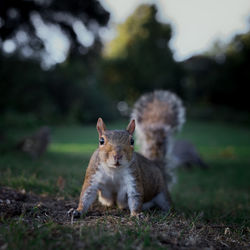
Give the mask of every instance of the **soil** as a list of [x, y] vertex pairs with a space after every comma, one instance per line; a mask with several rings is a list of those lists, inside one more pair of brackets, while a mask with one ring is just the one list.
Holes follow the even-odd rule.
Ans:
[[[0, 187], [0, 218], [9, 218], [22, 215], [24, 216], [26, 220], [37, 218], [42, 221], [47, 221], [49, 217], [53, 222], [61, 224], [66, 224], [71, 223], [71, 216], [69, 216], [68, 211], [72, 208], [77, 208], [78, 203], [78, 199], [66, 200], [62, 197], [52, 197], [45, 195], [38, 195], [31, 193], [27, 193], [23, 190], [19, 191], [8, 187]], [[114, 208], [112, 209], [101, 206], [96, 202], [91, 208], [89, 212], [88, 211], [88, 216], [101, 216], [106, 215], [108, 210], [110, 215], [120, 215], [129, 212], [120, 211]]]
[[[146, 213], [142, 220], [150, 225], [150, 235], [152, 240], [156, 241], [160, 245], [172, 249], [250, 249], [249, 228], [245, 228], [240, 237], [234, 232], [238, 231], [237, 226], [217, 224], [204, 223], [200, 222], [194, 223], [186, 218], [182, 215], [170, 214], [167, 220], [158, 222], [151, 215]], [[37, 195], [32, 193], [27, 193], [24, 191], [19, 191], [6, 187], [0, 187], [0, 218], [6, 218], [13, 219], [22, 215], [26, 222], [37, 220], [41, 223], [45, 223], [48, 221], [52, 221], [58, 224], [72, 226], [72, 220], [67, 212], [72, 208], [76, 208], [78, 202], [76, 199], [66, 200], [62, 197], [53, 197]], [[102, 207], [96, 202], [90, 210], [85, 218], [81, 219], [75, 219], [73, 224], [77, 229], [81, 226], [94, 226], [104, 221], [110, 231], [116, 231], [118, 223], [133, 228], [134, 226], [134, 221], [130, 219], [128, 211], [123, 211], [113, 208], [113, 209]]]

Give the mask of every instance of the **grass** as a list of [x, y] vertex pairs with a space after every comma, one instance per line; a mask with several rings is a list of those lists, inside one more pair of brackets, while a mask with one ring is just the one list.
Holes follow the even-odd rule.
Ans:
[[[172, 189], [172, 197], [175, 204], [175, 210], [166, 216], [156, 211], [147, 212], [144, 219], [140, 221], [130, 219], [127, 213], [118, 216], [107, 213], [102, 216], [90, 216], [77, 222], [72, 226], [69, 221], [65, 223], [59, 223], [51, 218], [41, 221], [37, 217], [28, 221], [24, 215], [5, 218], [0, 218], [0, 247], [12, 249], [50, 249], [54, 248], [65, 249], [72, 247], [94, 249], [98, 248], [107, 249], [115, 249], [119, 247], [123, 249], [141, 248], [146, 249], [181, 248], [181, 244], [192, 246], [202, 246], [206, 240], [216, 248], [239, 246], [244, 247], [249, 238], [250, 225], [249, 221], [250, 207], [249, 196], [250, 184], [250, 129], [241, 125], [232, 125], [223, 123], [190, 121], [185, 126], [182, 133], [177, 136], [187, 139], [195, 144], [210, 168], [206, 171], [195, 167], [191, 171], [184, 169], [178, 169], [178, 184]], [[97, 146], [97, 134], [95, 126], [73, 126], [69, 127], [52, 127], [52, 142], [47, 152], [39, 160], [32, 160], [26, 155], [16, 152], [5, 152], [0, 155], [0, 186], [8, 186], [16, 189], [34, 193], [41, 196], [62, 197], [69, 200], [78, 198], [87, 164], [90, 156]], [[12, 141], [33, 132], [23, 129], [13, 129], [9, 128], [8, 133]], [[112, 124], [107, 128], [125, 128], [125, 123]], [[227, 227], [229, 231], [225, 231]]]

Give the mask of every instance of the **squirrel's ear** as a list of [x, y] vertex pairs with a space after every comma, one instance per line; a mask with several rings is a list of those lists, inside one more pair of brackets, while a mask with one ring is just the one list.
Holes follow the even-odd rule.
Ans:
[[97, 122], [97, 123], [96, 127], [100, 137], [101, 137], [106, 129], [106, 127], [102, 119], [103, 118], [99, 118]]
[[127, 127], [127, 130], [131, 136], [134, 132], [135, 128], [135, 120], [131, 120]]

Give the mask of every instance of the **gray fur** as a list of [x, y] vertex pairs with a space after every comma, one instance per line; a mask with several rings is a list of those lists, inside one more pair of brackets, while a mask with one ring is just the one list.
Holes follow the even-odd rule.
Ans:
[[50, 142], [50, 128], [46, 126], [42, 127], [32, 135], [30, 136], [28, 136], [21, 140], [16, 146], [16, 148], [24, 152], [29, 154], [32, 158], [36, 158], [41, 157], [41, 156], [46, 150]]
[[[182, 127], [185, 122], [185, 109], [180, 98], [176, 95], [173, 93], [169, 91], [160, 90], [156, 90], [156, 91], [148, 93], [143, 95], [137, 100], [135, 104], [131, 115], [131, 119], [135, 119], [137, 126], [143, 126], [142, 121], [142, 116], [147, 110], [145, 109], [148, 103], [151, 103], [156, 99], [164, 103], [169, 109], [167, 110], [172, 110], [172, 111], [174, 115], [174, 124], [175, 125], [171, 126], [171, 131], [174, 132], [180, 131]], [[162, 114], [162, 116], [167, 117], [170, 115], [169, 112], [166, 112]], [[168, 124], [162, 124], [160, 125], [166, 126], [170, 125]]]
[[[185, 109], [180, 98], [170, 91], [156, 90], [156, 91], [142, 95], [136, 102], [131, 115], [131, 119], [135, 119], [136, 123], [136, 131], [137, 144], [139, 145], [140, 151], [144, 156], [152, 160], [162, 161], [166, 165], [165, 169], [168, 179], [168, 187], [176, 180], [175, 176], [173, 172], [174, 167], [172, 158], [173, 138], [175, 133], [181, 130], [182, 127], [185, 122]], [[150, 106], [151, 110], [147, 110]], [[158, 104], [154, 103], [158, 102]], [[155, 112], [151, 112], [155, 110]]]
[[108, 139], [110, 143], [117, 144], [117, 143], [122, 144], [126, 144], [128, 141], [129, 137], [129, 133], [127, 131], [123, 130], [106, 130], [105, 133], [104, 133], [107, 138]]
[[[185, 121], [185, 110], [179, 97], [170, 91], [158, 90], [153, 92], [146, 94], [140, 97], [135, 104], [131, 115], [131, 119], [135, 119], [136, 123], [136, 131], [137, 143], [140, 147], [140, 152], [146, 157], [152, 159], [150, 152], [150, 148], [155, 147], [156, 144], [162, 144], [158, 148], [161, 159], [156, 160], [163, 160], [163, 158], [168, 157], [168, 154], [172, 146], [170, 143], [172, 141], [172, 137], [175, 132], [180, 131]], [[163, 111], [165, 106], [165, 112], [160, 114], [163, 119], [154, 122], [149, 124], [143, 124], [143, 117], [147, 112], [147, 107], [149, 103], [153, 104], [154, 100], [158, 100], [164, 104]], [[164, 131], [165, 143], [159, 142], [163, 139], [157, 138], [157, 135], [159, 131]], [[150, 140], [148, 134], [155, 134], [156, 136]], [[164, 120], [169, 122], [164, 122]]]
[[190, 166], [195, 165], [202, 167], [200, 168], [206, 168], [208, 167], [206, 163], [203, 160], [201, 156], [192, 143], [188, 141], [184, 140], [176, 140], [174, 143], [172, 153], [172, 164], [177, 167], [178, 166], [184, 165], [188, 167], [192, 167]]
[[167, 212], [168, 210], [169, 212], [170, 206], [170, 205], [166, 198], [165, 194], [161, 192], [162, 193], [160, 193], [150, 201], [143, 204], [142, 209], [143, 211], [144, 209], [144, 211], [156, 206], [160, 208], [162, 210]]

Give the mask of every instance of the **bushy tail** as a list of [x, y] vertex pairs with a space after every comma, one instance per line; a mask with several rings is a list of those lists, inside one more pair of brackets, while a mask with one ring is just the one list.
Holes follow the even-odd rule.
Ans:
[[165, 161], [171, 151], [172, 146], [172, 141], [174, 133], [181, 130], [182, 126], [185, 121], [185, 109], [180, 98], [172, 92], [168, 91], [160, 90], [156, 91], [142, 95], [137, 101], [134, 106], [131, 116], [132, 119], [135, 119], [136, 123], [136, 131], [137, 143], [140, 147], [140, 152], [146, 157], [152, 160]]

